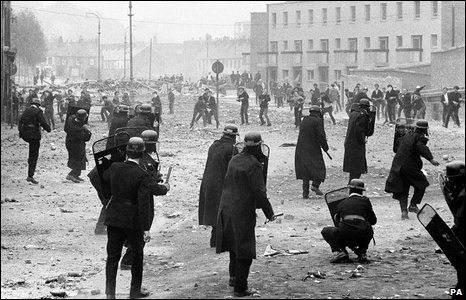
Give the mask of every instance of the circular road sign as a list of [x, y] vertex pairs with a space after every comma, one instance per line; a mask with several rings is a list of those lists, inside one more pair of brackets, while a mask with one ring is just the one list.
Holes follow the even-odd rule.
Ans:
[[224, 65], [219, 61], [217, 59], [217, 61], [213, 63], [212, 68], [213, 72], [217, 74], [222, 73], [224, 69]]

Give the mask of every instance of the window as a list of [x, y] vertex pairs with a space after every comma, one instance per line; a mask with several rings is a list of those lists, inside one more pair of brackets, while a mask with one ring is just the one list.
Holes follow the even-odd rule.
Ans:
[[422, 49], [422, 35], [412, 35], [412, 48], [418, 49]]
[[384, 50], [388, 50], [388, 37], [379, 37], [379, 49]]
[[397, 2], [397, 19], [400, 20], [403, 18], [403, 9], [402, 4], [404, 3], [400, 2]]
[[313, 41], [314, 40], [310, 39], [308, 41], [308, 48], [309, 50], [313, 50]]
[[432, 1], [432, 16], [438, 16], [438, 1]]
[[436, 48], [438, 45], [438, 41], [437, 34], [431, 34], [431, 46], [432, 48]]
[[276, 41], [271, 41], [270, 44], [270, 51], [273, 52], [278, 52], [278, 42]]
[[365, 21], [370, 21], [370, 5], [365, 5]]
[[416, 18], [420, 18], [420, 8], [421, 4], [420, 1], [414, 1], [415, 19]]
[[349, 50], [354, 51], [358, 50], [357, 49], [357, 38], [349, 38], [348, 41], [348, 46]]
[[351, 6], [350, 9], [350, 14], [351, 18], [350, 20], [351, 22], [355, 22], [356, 20], [356, 6]]
[[328, 43], [328, 39], [322, 39], [320, 40], [321, 42], [321, 50], [324, 51], [329, 51]]
[[66, 58], [62, 58], [61, 63], [62, 61], [62, 65], [67, 65], [67, 59]]
[[312, 25], [314, 22], [314, 18], [313, 9], [309, 9], [308, 12], [309, 21], [309, 25]]
[[341, 49], [341, 40], [340, 38], [336, 38], [335, 41], [335, 48], [337, 49]]
[[323, 25], [326, 25], [327, 23], [327, 8], [323, 8], [322, 11], [322, 21]]
[[283, 41], [283, 50], [286, 51], [288, 50], [288, 41]]
[[298, 52], [302, 52], [302, 40], [296, 40], [294, 41], [295, 47], [295, 51]]
[[381, 3], [381, 19], [382, 21], [386, 21], [387, 17], [387, 3]]
[[365, 37], [365, 47], [366, 49], [370, 49], [370, 37]]
[[80, 65], [80, 58], [78, 57], [76, 57], [76, 65]]
[[339, 24], [340, 24], [341, 20], [341, 7], [336, 7], [336, 12], [335, 10], [336, 16], [336, 23]]
[[307, 79], [308, 81], [313, 80], [314, 80], [314, 70], [307, 70]]
[[301, 26], [301, 11], [299, 10], [297, 11], [296, 12], [296, 24], [297, 26]]
[[403, 46], [403, 40], [402, 36], [398, 36], [396, 37], [397, 41], [397, 48], [402, 48]]
[[335, 76], [335, 80], [340, 80], [341, 78], [341, 70], [334, 70]]
[[92, 58], [90, 58], [89, 63], [90, 66], [94, 66], [95, 64], [95, 60]]
[[272, 27], [275, 28], [277, 24], [277, 15], [276, 13], [272, 13]]
[[283, 79], [286, 80], [284, 79], [288, 79], [289, 73], [289, 71], [287, 70], [282, 70]]
[[283, 12], [283, 23], [284, 27], [288, 26], [288, 12]]

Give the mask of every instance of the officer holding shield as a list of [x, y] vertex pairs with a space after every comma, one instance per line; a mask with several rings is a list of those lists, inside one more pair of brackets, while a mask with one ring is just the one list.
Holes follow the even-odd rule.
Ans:
[[370, 201], [367, 197], [363, 196], [363, 191], [365, 191], [364, 182], [359, 179], [352, 179], [349, 185], [349, 197], [339, 203], [336, 214], [334, 215], [335, 227], [324, 227], [321, 233], [324, 238], [329, 244], [334, 255], [330, 261], [331, 263], [348, 262], [349, 258], [346, 247], [350, 247], [358, 257], [359, 262], [367, 262], [367, 257], [366, 252], [370, 242], [373, 237], [373, 232], [372, 225], [376, 225], [377, 219]]

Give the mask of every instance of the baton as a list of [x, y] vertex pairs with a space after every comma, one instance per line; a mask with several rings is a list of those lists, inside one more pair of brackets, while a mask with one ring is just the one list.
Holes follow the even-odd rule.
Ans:
[[172, 167], [170, 166], [167, 173], [166, 179], [166, 183], [170, 182], [169, 181], [170, 175], [171, 175]]
[[332, 161], [333, 159], [329, 153], [327, 152], [325, 152]]
[[[282, 212], [280, 213], [279, 213], [273, 216], [277, 217], [282, 216], [285, 214]], [[266, 220], [264, 223], [264, 225], [268, 223], [269, 221], [270, 220]]]

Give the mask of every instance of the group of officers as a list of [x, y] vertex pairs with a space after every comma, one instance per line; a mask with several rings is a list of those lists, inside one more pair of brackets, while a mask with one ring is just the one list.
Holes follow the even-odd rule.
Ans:
[[[127, 260], [120, 265], [131, 269], [132, 274], [130, 298], [148, 297], [148, 292], [142, 288], [143, 245], [150, 240], [149, 232], [154, 216], [153, 195], [166, 195], [171, 186], [164, 182], [155, 162], [151, 157], [159, 135], [154, 126], [156, 117], [150, 104], [139, 106], [134, 118], [128, 117], [129, 107], [121, 104], [116, 107], [108, 135], [110, 141], [119, 128], [144, 126], [150, 128], [138, 137], [131, 137], [125, 146], [127, 160], [105, 161], [102, 174], [97, 171], [91, 172], [89, 176], [98, 193], [103, 205], [95, 234], [107, 233], [106, 293], [108, 298], [115, 298], [116, 275], [123, 245], [128, 245]], [[276, 217], [267, 196], [263, 167], [262, 136], [258, 133], [252, 132], [245, 134], [244, 147], [240, 152], [235, 146], [239, 128], [234, 125], [226, 125], [220, 140], [215, 141], [209, 149], [205, 170], [200, 190], [199, 207], [199, 224], [212, 226], [210, 246], [215, 247], [217, 253], [229, 252], [229, 285], [234, 287], [234, 297], [252, 296], [256, 291], [248, 287], [249, 268], [256, 257], [255, 240], [256, 208], [262, 209], [267, 219], [272, 222]], [[349, 261], [347, 247], [354, 251], [360, 262], [367, 262], [367, 249], [373, 234], [372, 225], [378, 222], [369, 199], [363, 195], [364, 183], [360, 178], [361, 174], [367, 173], [367, 164], [365, 156], [365, 144], [374, 131], [375, 113], [367, 99], [361, 99], [358, 104], [352, 106], [345, 142], [345, 153], [343, 170], [350, 173], [348, 198], [341, 202], [334, 217], [336, 226], [323, 228], [322, 235], [334, 253], [330, 261], [334, 263]], [[385, 189], [399, 200], [403, 219], [408, 219], [408, 212], [419, 213], [419, 204], [429, 183], [422, 170], [422, 156], [434, 165], [438, 165], [427, 146], [428, 136], [428, 122], [423, 120], [417, 120], [414, 131], [406, 133], [399, 141]], [[301, 122], [295, 156], [296, 177], [303, 180], [303, 198], [309, 198], [309, 189], [322, 196], [320, 186], [326, 176], [322, 150], [328, 151], [321, 106], [312, 105], [309, 114]], [[30, 108], [21, 116], [19, 129], [21, 137], [30, 144], [30, 153], [28, 181], [35, 183], [33, 178], [36, 161], [31, 160], [38, 143], [36, 134], [40, 132], [39, 126], [50, 132], [51, 128], [47, 124], [39, 107], [40, 101], [35, 97]], [[464, 229], [464, 162], [447, 164], [447, 178], [456, 204], [455, 217], [456, 233]], [[67, 118], [67, 147], [83, 149], [82, 145], [90, 139], [90, 132], [86, 124], [88, 114], [83, 108]], [[68, 176], [79, 181], [81, 165], [73, 167], [69, 166], [72, 170]], [[414, 187], [414, 194], [408, 209], [407, 205], [410, 185]], [[458, 277], [464, 276], [464, 272], [458, 270]], [[110, 143], [107, 148], [118, 146]]]

